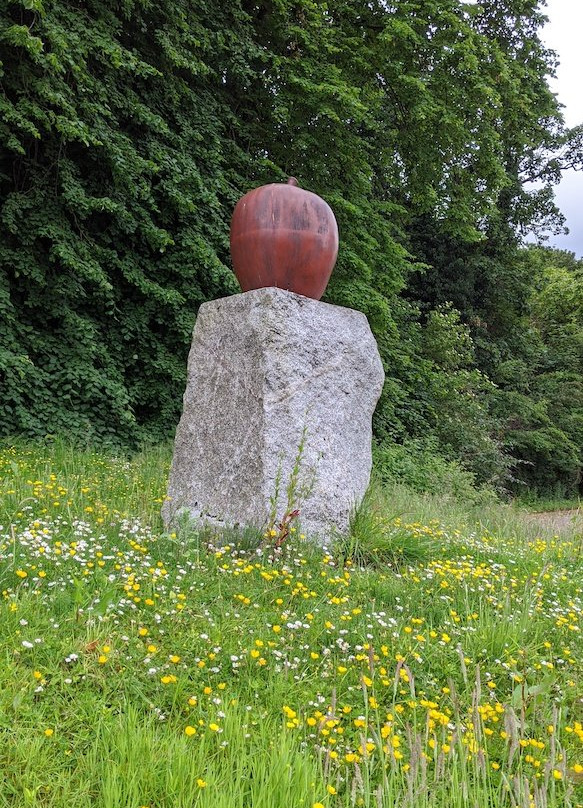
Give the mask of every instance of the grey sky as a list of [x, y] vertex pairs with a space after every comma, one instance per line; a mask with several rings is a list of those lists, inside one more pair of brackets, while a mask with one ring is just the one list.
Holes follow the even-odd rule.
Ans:
[[[544, 43], [558, 53], [559, 63], [556, 79], [551, 82], [551, 87], [564, 107], [563, 112], [567, 125], [571, 127], [583, 123], [583, 43], [581, 37], [583, 29], [583, 0], [547, 0], [545, 14], [550, 19], [542, 33]], [[556, 189], [556, 197], [558, 206], [566, 217], [569, 234], [561, 236], [550, 236], [549, 243], [554, 246], [574, 252], [579, 257], [583, 257], [583, 172], [568, 171], [564, 174], [562, 182]]]

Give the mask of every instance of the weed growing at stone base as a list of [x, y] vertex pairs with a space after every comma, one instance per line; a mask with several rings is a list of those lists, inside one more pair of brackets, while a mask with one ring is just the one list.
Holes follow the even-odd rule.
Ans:
[[[420, 519], [403, 509], [403, 491], [380, 493], [352, 542], [320, 552], [294, 534], [275, 557], [266, 548], [208, 547], [194, 533], [164, 534], [158, 517], [170, 453], [156, 449], [131, 461], [57, 447], [21, 446], [0, 450], [0, 654], [0, 806], [200, 808], [328, 808], [356, 806], [557, 808], [583, 806], [583, 707], [581, 701], [583, 563], [581, 537], [540, 535], [493, 510], [483, 524], [459, 508], [443, 506], [444, 517]], [[428, 502], [409, 498], [406, 508], [427, 514]]]

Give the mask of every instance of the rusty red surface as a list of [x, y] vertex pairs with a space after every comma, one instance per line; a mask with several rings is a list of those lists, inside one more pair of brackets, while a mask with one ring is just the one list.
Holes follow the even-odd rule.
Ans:
[[286, 185], [277, 183], [262, 186], [248, 193], [237, 202], [232, 218], [230, 239], [233, 268], [243, 291], [270, 286], [274, 286], [319, 300], [326, 287], [336, 260], [338, 249], [338, 228], [333, 212], [326, 202], [315, 194], [298, 187], [295, 179], [291, 178]]

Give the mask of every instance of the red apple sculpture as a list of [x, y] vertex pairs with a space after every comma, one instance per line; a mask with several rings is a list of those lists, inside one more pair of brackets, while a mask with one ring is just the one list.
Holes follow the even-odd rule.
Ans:
[[338, 249], [338, 228], [333, 212], [327, 203], [315, 194], [300, 188], [294, 178], [290, 178], [287, 184], [274, 183], [259, 187], [243, 196], [236, 205], [232, 218], [230, 240], [233, 268], [243, 291], [273, 286], [319, 300], [324, 292], [336, 260]]

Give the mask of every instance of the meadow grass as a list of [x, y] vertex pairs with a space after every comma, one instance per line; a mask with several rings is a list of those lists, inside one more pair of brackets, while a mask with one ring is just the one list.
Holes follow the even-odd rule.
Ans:
[[296, 531], [277, 553], [266, 536], [258, 547], [246, 540], [245, 547], [186, 528], [167, 535], [160, 519], [171, 448], [155, 447], [133, 458], [113, 457], [56, 442], [0, 446], [0, 806], [131, 808], [346, 808], [350, 806], [420, 808], [581, 808], [583, 804], [582, 604], [583, 538], [574, 531], [557, 536], [525, 519], [517, 509], [492, 503], [469, 507], [457, 501], [418, 495], [402, 487], [373, 486], [347, 540], [320, 551]]

